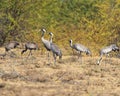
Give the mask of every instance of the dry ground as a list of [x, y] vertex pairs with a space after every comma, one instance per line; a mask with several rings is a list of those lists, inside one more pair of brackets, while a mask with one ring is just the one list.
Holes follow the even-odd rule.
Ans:
[[72, 56], [63, 56], [63, 57], [62, 61], [57, 61], [56, 65], [53, 64], [53, 59], [51, 55], [51, 61], [50, 59], [51, 64], [49, 64], [45, 55], [40, 55], [38, 51], [34, 53], [34, 57], [32, 56], [33, 57], [26, 58], [26, 53], [22, 56], [21, 57], [19, 53], [16, 58], [11, 58], [8, 56], [4, 59], [0, 59], [0, 96], [120, 96], [120, 63], [119, 65], [120, 59], [114, 58], [108, 59], [104, 59], [101, 65], [96, 65], [97, 57], [84, 57], [81, 65], [81, 60], [77, 60], [77, 58]]

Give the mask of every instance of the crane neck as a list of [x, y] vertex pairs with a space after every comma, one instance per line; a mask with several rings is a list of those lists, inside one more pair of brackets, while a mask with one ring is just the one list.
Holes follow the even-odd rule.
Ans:
[[53, 36], [51, 34], [50, 37], [50, 43], [52, 43]]
[[44, 32], [42, 30], [42, 34], [41, 38], [43, 41], [44, 37]]
[[44, 38], [44, 32], [42, 30], [42, 36], [40, 37]]
[[71, 41], [70, 43], [70, 47], [73, 48], [73, 45]]

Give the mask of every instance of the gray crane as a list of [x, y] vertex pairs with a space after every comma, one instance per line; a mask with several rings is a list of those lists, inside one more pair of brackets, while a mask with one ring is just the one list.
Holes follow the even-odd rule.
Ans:
[[[14, 49], [19, 45], [21, 45], [16, 41], [12, 41], [8, 43], [5, 45], [5, 56], [6, 54], [7, 53], [12, 49]], [[15, 53], [11, 51], [11, 53], [15, 55]]]
[[21, 54], [22, 54], [28, 50], [30, 50], [29, 55], [28, 53], [28, 58], [31, 54], [32, 56], [32, 50], [37, 50], [38, 49], [38, 45], [36, 43], [32, 42], [28, 42], [25, 44], [25, 48], [26, 49], [22, 50]]
[[97, 62], [98, 66], [99, 65], [102, 59], [103, 54], [104, 55], [109, 56], [109, 53], [113, 51], [115, 51], [113, 52], [119, 51], [119, 47], [115, 44], [111, 44], [110, 46], [106, 46], [106, 47], [101, 49], [100, 52], [100, 58]]
[[42, 33], [42, 35], [41, 39], [44, 46], [48, 52], [48, 60], [49, 62], [51, 48], [50, 45], [50, 41], [49, 41], [45, 39], [44, 38], [44, 33], [46, 33], [46, 31], [43, 27], [43, 29], [41, 29]]
[[90, 49], [81, 44], [75, 43], [77, 44], [72, 44], [73, 41], [71, 40], [69, 40], [70, 46], [71, 48], [76, 50], [77, 52], [78, 50], [78, 60], [79, 58], [80, 57], [82, 52], [86, 53], [86, 55], [88, 55], [92, 56]]
[[62, 52], [58, 46], [52, 42], [53, 34], [52, 32], [49, 33], [50, 37], [50, 44], [51, 50], [53, 54], [54, 60], [54, 64], [56, 64], [56, 61], [58, 55], [60, 60], [61, 58], [62, 60]]

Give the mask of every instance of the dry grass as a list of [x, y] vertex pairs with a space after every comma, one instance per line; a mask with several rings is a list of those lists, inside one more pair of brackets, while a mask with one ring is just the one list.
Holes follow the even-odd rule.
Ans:
[[0, 59], [0, 96], [119, 96], [120, 92], [120, 67], [119, 62], [120, 60], [115, 58], [108, 59], [104, 59], [101, 65], [96, 65], [97, 57], [84, 57], [82, 62], [75, 57], [71, 56], [64, 56], [62, 61], [58, 60], [57, 65], [53, 65], [53, 60], [52, 56], [49, 64], [45, 55], [40, 55], [38, 51], [34, 53], [35, 57], [31, 57], [27, 58], [26, 57], [28, 53], [26, 53], [21, 58], [20, 54], [15, 58], [11, 58], [8, 56], [4, 59]]

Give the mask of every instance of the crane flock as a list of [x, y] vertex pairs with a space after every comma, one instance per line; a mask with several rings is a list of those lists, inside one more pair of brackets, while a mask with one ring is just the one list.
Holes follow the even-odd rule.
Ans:
[[[41, 39], [42, 42], [44, 46], [48, 53], [47, 58], [48, 56], [48, 62], [50, 59], [50, 52], [52, 52], [54, 60], [54, 64], [56, 64], [56, 61], [58, 55], [59, 59], [62, 59], [62, 52], [60, 48], [53, 42], [53, 33], [51, 32], [49, 32], [50, 39], [48, 40], [44, 38], [45, 33], [47, 33], [47, 31], [43, 28], [39, 31], [42, 32]], [[78, 53], [78, 60], [81, 56], [82, 59], [82, 53], [85, 53], [87, 55], [92, 56], [91, 50], [85, 46], [81, 44], [77, 43], [73, 44], [73, 40], [71, 38], [69, 41], [70, 47], [73, 49], [71, 50], [76, 50]], [[100, 50], [100, 57], [97, 62], [97, 66], [98, 65], [101, 63], [103, 55], [109, 56], [109, 53], [113, 51], [114, 52], [119, 51], [119, 47], [115, 44], [111, 44], [111, 45], [105, 47]], [[28, 55], [28, 56], [32, 55], [32, 50], [36, 50], [38, 49], [38, 45], [36, 43], [32, 42], [27, 42], [27, 44], [26, 42], [24, 46], [25, 48], [21, 51], [21, 55], [27, 51], [28, 50], [30, 51]], [[16, 41], [13, 41], [9, 42], [9, 43], [5, 45], [5, 52], [4, 54], [0, 54], [0, 56], [6, 56], [8, 52], [12, 49], [14, 49], [18, 46], [21, 45]]]

